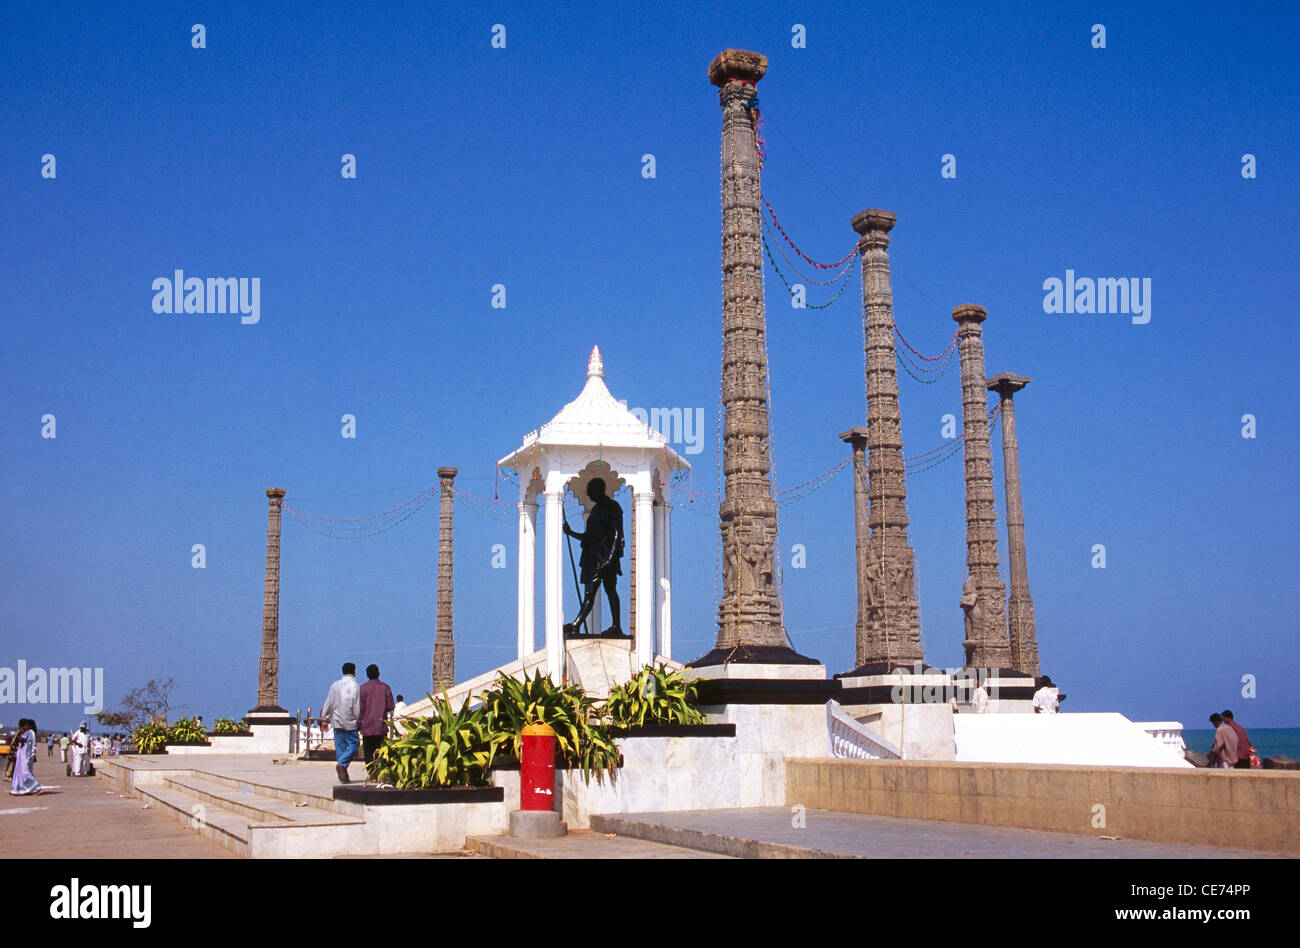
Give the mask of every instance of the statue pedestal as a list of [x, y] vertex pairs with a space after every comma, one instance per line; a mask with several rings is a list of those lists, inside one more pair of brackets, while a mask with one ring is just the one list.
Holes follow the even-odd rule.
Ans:
[[736, 755], [740, 779], [740, 806], [785, 806], [785, 758], [790, 757], [825, 756], [827, 748], [826, 702], [838, 695], [839, 683], [828, 679], [824, 665], [787, 647], [743, 645], [728, 649], [715, 649], [688, 665], [685, 671], [702, 679], [697, 686], [700, 707], [709, 723], [735, 725], [737, 738]]

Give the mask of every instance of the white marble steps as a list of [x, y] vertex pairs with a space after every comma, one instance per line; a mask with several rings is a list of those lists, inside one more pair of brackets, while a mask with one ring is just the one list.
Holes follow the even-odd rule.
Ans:
[[209, 775], [187, 772], [166, 776], [161, 783], [140, 785], [137, 789], [141, 799], [184, 823], [205, 837], [242, 856], [257, 856], [254, 834], [260, 829], [325, 830], [324, 837], [332, 836], [330, 828], [343, 828], [364, 824], [363, 820], [311, 804], [315, 798], [303, 799], [307, 806], [296, 806], [294, 802], [270, 796], [259, 787]]

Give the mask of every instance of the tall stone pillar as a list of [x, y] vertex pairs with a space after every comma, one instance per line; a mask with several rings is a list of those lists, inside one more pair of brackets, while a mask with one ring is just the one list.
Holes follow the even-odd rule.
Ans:
[[[769, 423], [760, 205], [760, 175], [755, 137], [756, 84], [767, 70], [766, 56], [731, 48], [719, 54], [709, 66], [709, 80], [718, 87], [723, 114], [722, 149], [722, 232], [723, 308], [722, 374], [724, 495], [719, 507], [724, 589], [718, 611], [716, 649], [692, 664], [699, 665], [730, 661], [739, 646], [757, 646], [766, 658], [802, 658], [788, 648], [776, 583], [775, 545], [778, 519], [770, 485]], [[739, 650], [751, 657], [760, 653], [750, 648]]]
[[453, 609], [453, 482], [459, 470], [454, 467], [440, 467], [437, 472], [441, 482], [441, 498], [439, 522], [439, 556], [438, 560], [436, 632], [432, 668], [433, 689], [435, 693], [452, 687], [455, 681], [454, 662]]
[[918, 608], [915, 594], [914, 555], [907, 538], [906, 487], [902, 447], [889, 256], [889, 233], [897, 219], [893, 212], [869, 208], [852, 218], [853, 229], [861, 235], [857, 247], [862, 256], [862, 265], [867, 407], [866, 450], [869, 556], [859, 580], [859, 615], [865, 614], [865, 641], [858, 641], [859, 664], [910, 664], [922, 661]]
[[867, 663], [866, 655], [869, 651], [868, 616], [870, 605], [870, 595], [867, 576], [867, 568], [870, 561], [869, 539], [870, 533], [868, 515], [868, 482], [865, 454], [867, 428], [858, 426], [841, 433], [838, 437], [851, 445], [854, 492], [854, 509], [857, 597], [858, 602], [855, 629], [855, 666], [861, 666]]
[[1002, 439], [1004, 462], [1004, 487], [1009, 555], [1010, 592], [1008, 602], [1008, 625], [1011, 668], [1038, 678], [1040, 671], [1033, 604], [1027, 578], [1027, 560], [1013, 395], [1029, 384], [1031, 378], [1001, 372], [987, 381], [987, 388], [1000, 395]]
[[967, 634], [964, 643], [967, 667], [1000, 669], [1011, 667], [1005, 610], [1005, 588], [999, 576], [995, 508], [985, 385], [985, 365], [981, 323], [988, 317], [985, 308], [972, 304], [963, 304], [953, 309], [953, 318], [958, 324], [958, 349], [960, 361], [963, 417], [965, 494], [966, 500], [968, 582], [973, 598], [962, 597], [963, 608], [967, 610]]
[[262, 647], [259, 665], [258, 692], [258, 704], [250, 713], [263, 715], [288, 713], [278, 704], [278, 679], [279, 659], [278, 636], [280, 553], [282, 502], [286, 492], [284, 488], [267, 488], [266, 493], [268, 500], [268, 516], [265, 575]]

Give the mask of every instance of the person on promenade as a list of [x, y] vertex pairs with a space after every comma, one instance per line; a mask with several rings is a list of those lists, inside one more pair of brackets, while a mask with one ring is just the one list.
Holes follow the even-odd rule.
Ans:
[[19, 732], [11, 752], [14, 756], [14, 767], [10, 795], [37, 795], [43, 792], [43, 787], [34, 779], [33, 766], [36, 755], [36, 747], [37, 739], [35, 722], [30, 719], [23, 719], [19, 724]]
[[[388, 716], [395, 708], [395, 703], [390, 687], [379, 679], [380, 671], [377, 665], [371, 664], [366, 668], [367, 682], [360, 687], [360, 729], [364, 764], [369, 765], [376, 750], [384, 744], [388, 731]], [[370, 783], [370, 774], [367, 766], [366, 783]]]
[[1253, 765], [1252, 759], [1257, 753], [1253, 747], [1247, 733], [1243, 727], [1235, 721], [1232, 710], [1224, 710], [1221, 715], [1225, 723], [1232, 728], [1238, 739], [1238, 757], [1234, 765], [1235, 769], [1250, 769]]
[[68, 760], [68, 751], [70, 743], [70, 735], [65, 732], [60, 737], [59, 742], [61, 754], [61, 762], [66, 764]]
[[54, 732], [49, 732], [47, 736], [47, 758], [52, 757], [55, 740]]
[[394, 709], [392, 713], [392, 719], [396, 721], [406, 706], [406, 703], [402, 694], [398, 694], [396, 697]]
[[973, 692], [971, 701], [974, 713], [981, 714], [987, 713], [989, 702], [989, 695], [986, 678], [978, 681], [977, 686]]
[[358, 727], [361, 714], [359, 688], [355, 680], [355, 663], [349, 662], [342, 665], [342, 677], [331, 685], [325, 703], [322, 707], [320, 718], [322, 733], [327, 726], [333, 727], [336, 758], [336, 772], [341, 783], [350, 783], [347, 767], [355, 755], [358, 748]]
[[1033, 696], [1033, 709], [1035, 713], [1056, 714], [1059, 709], [1059, 693], [1049, 676], [1044, 676], [1040, 687]]
[[1225, 723], [1220, 714], [1215, 713], [1210, 716], [1210, 722], [1215, 728], [1215, 738], [1213, 746], [1207, 756], [1211, 767], [1233, 769], [1238, 758], [1238, 739], [1233, 729]]
[[89, 760], [89, 750], [90, 738], [87, 732], [88, 724], [84, 720], [77, 731], [73, 734], [70, 742], [71, 746], [71, 759], [67, 775], [77, 777], [85, 776]]

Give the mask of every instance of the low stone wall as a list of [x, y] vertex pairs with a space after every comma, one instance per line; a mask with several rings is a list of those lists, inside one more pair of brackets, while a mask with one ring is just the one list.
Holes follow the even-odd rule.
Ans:
[[[738, 738], [705, 732], [699, 736], [620, 736], [617, 741], [624, 763], [613, 776], [585, 778], [580, 770], [556, 770], [556, 789], [560, 814], [570, 829], [587, 829], [592, 814], [607, 814], [739, 807], [743, 799], [741, 761]], [[520, 775], [518, 769], [496, 769], [491, 772], [494, 785], [505, 788], [504, 812], [520, 808]]]
[[1280, 771], [1258, 772], [1016, 764], [790, 759], [786, 761], [785, 804], [838, 811], [918, 819], [939, 820], [1059, 832], [1300, 854], [1300, 773]]

